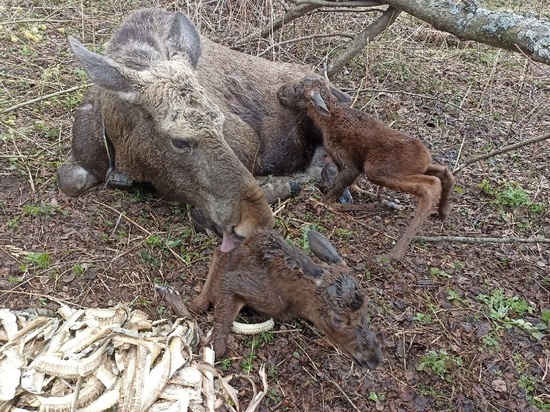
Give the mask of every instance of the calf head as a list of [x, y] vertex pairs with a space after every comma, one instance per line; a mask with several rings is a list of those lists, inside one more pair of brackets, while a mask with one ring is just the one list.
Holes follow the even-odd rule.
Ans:
[[[201, 53], [199, 34], [194, 26], [181, 12], [175, 14], [165, 38], [139, 42], [132, 38], [132, 28], [121, 31], [109, 48], [113, 53], [113, 58], [96, 54], [88, 50], [74, 38], [68, 38], [72, 49], [96, 87], [101, 88], [100, 100], [104, 130], [114, 147], [117, 169], [135, 181], [151, 183], [160, 195], [199, 207], [223, 230], [224, 240], [222, 247], [226, 251], [231, 248], [231, 237], [247, 237], [256, 227], [272, 227], [274, 220], [264, 195], [252, 175], [238, 159], [223, 137], [224, 115], [208, 97], [204, 89], [198, 82], [194, 70]], [[151, 20], [156, 12], [151, 11], [150, 16], [145, 13], [144, 18]]]
[[338, 104], [349, 105], [351, 102], [351, 97], [347, 94], [332, 86], [323, 78], [319, 76], [307, 76], [297, 82], [287, 83], [279, 88], [278, 93], [278, 99], [283, 106], [289, 107], [302, 110], [312, 107], [320, 114], [324, 116], [330, 116], [330, 112], [327, 106], [327, 102], [331, 102], [334, 105]]
[[323, 273], [317, 281], [317, 293], [318, 301], [312, 307], [308, 317], [315, 325], [325, 332], [335, 345], [346, 353], [360, 365], [374, 370], [382, 360], [381, 350], [368, 324], [365, 302], [360, 288], [355, 278], [351, 275], [347, 266], [327, 239], [317, 232], [309, 230], [308, 237], [311, 250], [316, 256], [325, 262]]

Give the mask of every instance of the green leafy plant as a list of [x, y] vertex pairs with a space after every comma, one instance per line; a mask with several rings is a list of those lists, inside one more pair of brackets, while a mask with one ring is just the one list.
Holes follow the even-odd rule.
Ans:
[[438, 351], [431, 351], [426, 354], [423, 358], [419, 365], [417, 366], [417, 370], [422, 371], [429, 371], [434, 374], [438, 375], [439, 377], [444, 378], [447, 372], [448, 368], [452, 365], [457, 365], [459, 366], [463, 364], [463, 360], [459, 357], [454, 357], [448, 354], [443, 348]]
[[430, 269], [430, 273], [432, 277], [438, 277], [447, 278], [451, 278], [452, 276], [439, 268], [433, 267]]
[[46, 204], [44, 205], [24, 205], [22, 208], [23, 214], [28, 216], [35, 217], [50, 217], [56, 215], [60, 211], [60, 207], [56, 205]]
[[499, 346], [500, 345], [498, 340], [490, 336], [485, 336], [487, 337], [483, 338], [483, 343], [488, 347], [497, 349]]
[[415, 316], [413, 316], [413, 320], [417, 321], [423, 325], [424, 325], [428, 324], [432, 322], [432, 318], [430, 314], [418, 313], [417, 312]]
[[45, 252], [31, 252], [26, 255], [24, 259], [26, 263], [22, 265], [21, 269], [24, 271], [28, 270], [30, 265], [33, 267], [41, 269], [48, 269], [51, 265], [51, 259], [49, 254]]
[[547, 329], [545, 325], [541, 324], [536, 325], [522, 318], [524, 315], [533, 313], [533, 309], [529, 303], [517, 296], [507, 297], [502, 289], [497, 289], [490, 295], [480, 294], [476, 296], [476, 299], [484, 303], [489, 310], [489, 316], [500, 325], [508, 329], [515, 326], [528, 332], [536, 339], [542, 339], [542, 331]]
[[244, 360], [241, 364], [241, 367], [244, 372], [248, 374], [254, 370], [254, 360], [255, 360], [257, 356], [254, 352], [255, 351], [251, 351], [251, 352]]
[[231, 358], [224, 358], [226, 359], [222, 359], [219, 363], [220, 367], [223, 371], [225, 371], [229, 370], [232, 365], [232, 361], [233, 362]]

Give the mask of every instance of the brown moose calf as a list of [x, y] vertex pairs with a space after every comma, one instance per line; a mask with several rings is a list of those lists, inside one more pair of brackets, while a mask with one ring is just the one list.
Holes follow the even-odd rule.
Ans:
[[335, 345], [362, 366], [374, 370], [382, 359], [381, 351], [367, 322], [365, 301], [358, 284], [342, 259], [328, 240], [318, 232], [308, 231], [308, 237], [311, 251], [325, 263], [318, 264], [296, 247], [289, 244], [274, 230], [259, 229], [229, 253], [223, 253], [217, 250], [213, 256], [206, 282], [201, 293], [189, 307], [194, 311], [206, 311], [211, 303], [214, 308], [214, 325], [210, 341], [218, 359], [225, 354], [228, 335], [232, 325], [240, 310], [246, 306], [266, 316], [284, 320], [297, 317], [307, 319], [324, 332]]
[[391, 128], [373, 116], [339, 103], [337, 97], [332, 94], [327, 82], [320, 76], [307, 76], [298, 82], [284, 85], [278, 91], [279, 101], [285, 106], [297, 109], [306, 110], [314, 125], [321, 130], [323, 137], [323, 145], [338, 167], [338, 173], [332, 185], [325, 196], [324, 203], [333, 203], [341, 196], [346, 187], [350, 186], [363, 171], [374, 184], [410, 193], [418, 197], [418, 205], [413, 219], [403, 235], [389, 253], [388, 258], [399, 259], [405, 255], [407, 247], [423, 221], [427, 218], [436, 204], [438, 204], [439, 218], [446, 219], [450, 208], [449, 199], [454, 183], [454, 178], [446, 167], [432, 163], [431, 154], [421, 141]]

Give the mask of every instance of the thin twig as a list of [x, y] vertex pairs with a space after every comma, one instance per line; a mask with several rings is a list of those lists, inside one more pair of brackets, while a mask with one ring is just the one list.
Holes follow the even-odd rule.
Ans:
[[[94, 202], [114, 212], [119, 214], [119, 220], [121, 216], [130, 223], [134, 225], [141, 230], [148, 236], [152, 236], [154, 234], [142, 226], [132, 219], [127, 216], [122, 212], [104, 203], [100, 202]], [[164, 245], [168, 250], [185, 268], [192, 276], [193, 274], [188, 267], [187, 261], [186, 263], [171, 247], [166, 244]]]
[[427, 236], [416, 236], [412, 239], [417, 241], [434, 242], [444, 241], [449, 242], [472, 243], [550, 243], [550, 239], [541, 237], [529, 238], [507, 237], [502, 238], [486, 237], [477, 237], [455, 236], [437, 236], [433, 237]]
[[282, 46], [286, 44], [294, 43], [307, 40], [319, 38], [334, 37], [344, 37], [352, 39], [355, 36], [348, 33], [331, 33], [329, 34], [320, 34], [307, 36], [296, 38], [291, 39], [273, 44], [257, 55], [257, 56], [261, 56], [265, 54], [274, 48]]
[[302, 16], [319, 7], [320, 6], [304, 4], [306, 5], [300, 5], [294, 8], [289, 10], [282, 16], [268, 24], [258, 33], [253, 33], [236, 42], [234, 46], [241, 46], [259, 38], [265, 38], [276, 31], [280, 28], [285, 24]]
[[320, 0], [296, 0], [294, 3], [297, 5], [315, 5], [321, 7], [352, 7], [356, 8], [361, 7], [366, 7], [381, 6], [385, 4], [383, 2], [375, 0], [344, 1], [341, 2]]
[[[395, 93], [417, 97], [441, 102], [453, 107], [470, 115], [472, 115], [468, 110], [463, 108], [460, 106], [450, 102], [446, 99], [442, 99], [437, 97], [423, 94], [421, 94], [399, 90], [394, 90], [374, 89], [366, 88], [364, 89], [358, 89], [354, 92], [358, 94], [363, 92], [386, 93], [390, 94]], [[347, 92], [351, 92], [353, 90], [349, 90], [344, 88], [342, 90]]]
[[354, 410], [359, 411], [361, 411], [360, 410], [338, 383], [333, 379], [331, 377], [330, 381], [338, 388], [345, 398], [350, 404], [353, 408]]
[[544, 135], [535, 137], [527, 140], [510, 145], [476, 157], [470, 159], [464, 162], [464, 164], [459, 167], [454, 169], [452, 173], [456, 175], [466, 167], [476, 162], [490, 158], [500, 154], [506, 153], [512, 150], [534, 143], [545, 140], [550, 138], [550, 133]]
[[79, 86], [71, 87], [71, 88], [59, 91], [46, 95], [35, 98], [18, 104], [7, 108], [1, 111], [0, 110], [0, 114], [5, 114], [16, 110], [25, 106], [33, 104], [54, 97], [72, 92], [91, 85], [92, 84], [85, 84], [87, 85]]

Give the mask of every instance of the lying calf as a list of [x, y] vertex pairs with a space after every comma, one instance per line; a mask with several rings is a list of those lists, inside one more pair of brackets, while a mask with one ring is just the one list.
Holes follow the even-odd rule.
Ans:
[[311, 251], [325, 263], [318, 264], [296, 247], [288, 244], [278, 233], [272, 230], [260, 229], [229, 253], [215, 252], [203, 290], [190, 306], [192, 311], [206, 311], [211, 303], [214, 307], [214, 327], [210, 341], [218, 358], [224, 355], [228, 336], [233, 322], [242, 308], [246, 306], [266, 316], [284, 320], [297, 317], [307, 319], [324, 332], [335, 345], [362, 366], [375, 369], [382, 359], [381, 351], [368, 325], [363, 295], [356, 280], [350, 273], [345, 263], [328, 240], [318, 232], [308, 231], [308, 237]]

